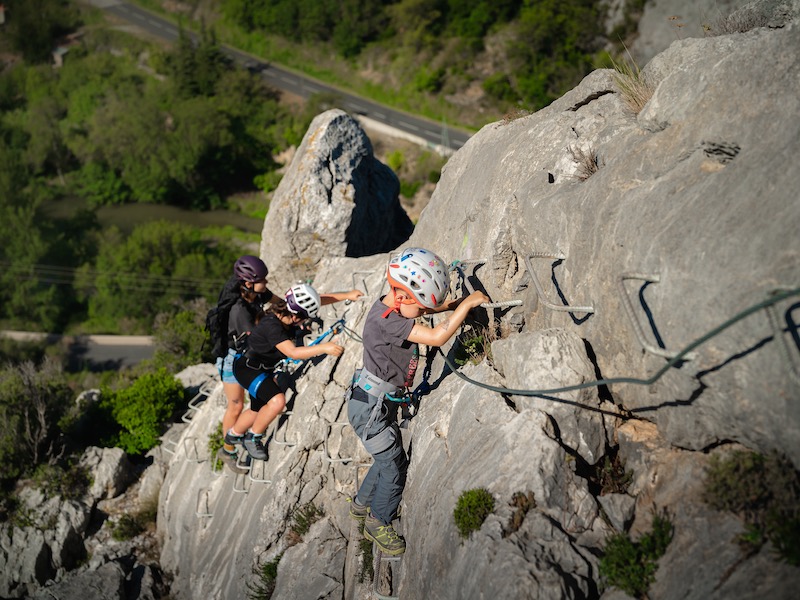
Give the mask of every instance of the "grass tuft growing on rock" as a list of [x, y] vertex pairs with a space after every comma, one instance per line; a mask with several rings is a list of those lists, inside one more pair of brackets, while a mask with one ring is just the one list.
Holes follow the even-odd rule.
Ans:
[[316, 522], [324, 516], [324, 512], [310, 502], [298, 508], [293, 514], [291, 526], [287, 534], [287, 539], [292, 546], [302, 542], [303, 537], [309, 530], [312, 524]]
[[464, 491], [458, 499], [454, 513], [454, 517], [455, 523], [462, 538], [466, 539], [474, 531], [479, 530], [484, 521], [494, 509], [495, 501], [490, 492], [484, 488], [478, 488]]
[[655, 90], [655, 86], [642, 72], [638, 65], [629, 54], [630, 62], [622, 61], [618, 62], [611, 58], [610, 61], [615, 72], [613, 77], [616, 85], [625, 103], [631, 110], [634, 114], [638, 114], [652, 97]]
[[600, 562], [599, 571], [608, 585], [616, 587], [633, 597], [640, 599], [647, 598], [647, 590], [654, 580], [659, 558], [665, 553], [673, 535], [673, 526], [667, 515], [663, 513], [654, 515], [651, 531], [641, 536], [638, 541], [633, 541], [627, 533], [614, 534], [607, 539], [603, 557]]
[[800, 474], [785, 456], [774, 453], [767, 456], [748, 451], [734, 451], [724, 458], [718, 455], [712, 456], [708, 467], [703, 500], [716, 509], [733, 512], [744, 520], [747, 530], [738, 540], [747, 554], [756, 553], [768, 539], [784, 561], [796, 566], [800, 565]]
[[273, 560], [258, 566], [253, 569], [253, 573], [256, 577], [255, 582], [246, 582], [247, 592], [247, 596], [249, 600], [270, 600], [275, 589], [278, 570], [278, 565], [283, 555], [282, 553], [276, 556]]

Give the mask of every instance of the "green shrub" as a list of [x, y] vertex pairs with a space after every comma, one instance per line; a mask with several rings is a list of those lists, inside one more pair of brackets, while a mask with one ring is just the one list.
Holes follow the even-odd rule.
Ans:
[[359, 583], [363, 583], [367, 581], [371, 582], [374, 578], [374, 567], [373, 542], [367, 539], [362, 537], [359, 544], [361, 559], [361, 568], [359, 572]]
[[33, 480], [36, 484], [48, 498], [59, 496], [65, 499], [80, 499], [88, 490], [92, 483], [91, 473], [84, 467], [72, 463], [66, 466], [42, 464], [38, 466], [33, 476]]
[[292, 544], [300, 543], [303, 537], [309, 530], [312, 524], [316, 522], [324, 515], [323, 511], [312, 503], [307, 503], [296, 510], [292, 516], [290, 529], [287, 536]]
[[124, 541], [129, 540], [145, 532], [149, 526], [156, 522], [157, 514], [157, 499], [153, 499], [152, 501], [144, 503], [136, 513], [132, 514], [123, 514], [112, 528], [112, 538], [117, 541]]
[[114, 444], [131, 454], [142, 454], [158, 444], [163, 425], [171, 416], [176, 407], [183, 397], [183, 384], [163, 368], [155, 372], [141, 376], [129, 387], [115, 391], [104, 389], [100, 403], [102, 408], [108, 410], [121, 429], [113, 440]]
[[281, 553], [275, 557], [272, 561], [268, 562], [253, 569], [253, 574], [258, 578], [254, 583], [248, 582], [246, 585], [248, 591], [247, 595], [249, 600], [270, 600], [274, 591], [278, 572], [278, 566], [283, 554]]
[[745, 520], [747, 531], [738, 540], [748, 552], [756, 552], [768, 540], [772, 542], [781, 558], [793, 565], [800, 565], [800, 474], [785, 456], [774, 453], [767, 456], [747, 451], [736, 451], [723, 458], [718, 455], [712, 456], [709, 464], [703, 499], [716, 510], [725, 510], [735, 513]]
[[217, 452], [224, 446], [224, 438], [222, 428], [222, 422], [220, 422], [214, 431], [209, 434], [207, 447], [212, 461], [212, 468], [215, 472], [223, 470], [223, 463], [219, 460], [217, 460]]
[[649, 586], [654, 581], [658, 559], [665, 553], [673, 534], [673, 527], [666, 514], [656, 514], [653, 519], [652, 530], [644, 535], [637, 541], [633, 541], [628, 534], [621, 533], [609, 536], [599, 567], [599, 571], [609, 585], [617, 587], [635, 598], [646, 598]]
[[471, 532], [479, 530], [481, 526], [489, 514], [493, 511], [495, 504], [494, 498], [486, 488], [478, 488], [465, 491], [459, 496], [454, 513], [454, 517], [455, 523], [462, 538], [468, 538]]

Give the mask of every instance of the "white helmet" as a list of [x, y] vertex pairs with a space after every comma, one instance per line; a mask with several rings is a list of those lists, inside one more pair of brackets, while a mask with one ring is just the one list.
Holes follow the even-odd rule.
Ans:
[[300, 282], [294, 285], [286, 292], [285, 297], [287, 308], [293, 313], [305, 318], [315, 318], [318, 314], [321, 303], [320, 297], [317, 291], [309, 284]]
[[387, 271], [387, 280], [392, 288], [399, 288], [412, 295], [418, 304], [427, 308], [434, 308], [440, 306], [444, 301], [449, 291], [449, 271], [443, 260], [431, 251], [420, 248], [406, 248], [401, 253], [390, 260]]

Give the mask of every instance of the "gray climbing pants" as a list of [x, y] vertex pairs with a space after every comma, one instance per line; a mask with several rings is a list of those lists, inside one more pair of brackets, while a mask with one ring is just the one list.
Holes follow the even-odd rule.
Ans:
[[396, 421], [397, 415], [397, 404], [383, 398], [383, 393], [377, 396], [354, 384], [348, 392], [348, 419], [367, 450], [373, 456], [373, 463], [359, 489], [357, 495], [357, 501], [361, 504], [370, 506], [372, 514], [386, 525], [390, 524], [396, 515], [405, 485], [408, 466], [408, 459], [403, 447], [400, 431]]

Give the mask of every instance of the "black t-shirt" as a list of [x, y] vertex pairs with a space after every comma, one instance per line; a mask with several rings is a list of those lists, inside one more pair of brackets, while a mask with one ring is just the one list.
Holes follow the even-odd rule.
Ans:
[[286, 328], [276, 315], [268, 312], [260, 321], [253, 330], [248, 339], [248, 356], [253, 358], [268, 366], [274, 366], [286, 356], [275, 347], [282, 342], [294, 339], [296, 327]]

